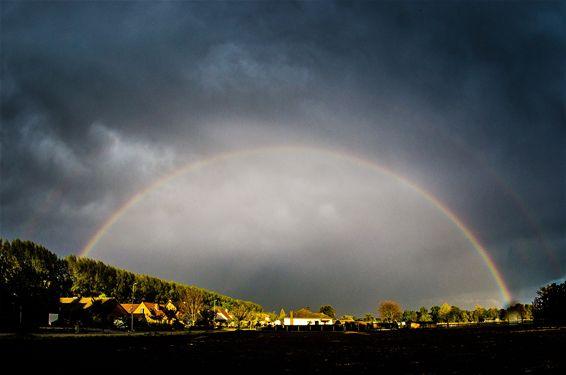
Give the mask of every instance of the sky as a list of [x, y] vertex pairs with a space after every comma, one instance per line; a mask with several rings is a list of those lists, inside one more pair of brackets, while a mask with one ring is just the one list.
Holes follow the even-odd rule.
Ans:
[[125, 269], [201, 287], [262, 304], [267, 311], [332, 304], [340, 314], [376, 314], [378, 302], [387, 299], [398, 300], [406, 310], [446, 302], [465, 308], [508, 304], [494, 275], [500, 275], [514, 300], [530, 304], [540, 286], [566, 277], [566, 7], [560, 2], [192, 2], [186, 1], [144, 2], [20, 2], [2, 1], [0, 11], [1, 110], [0, 235], [6, 239], [24, 238], [40, 243], [61, 256], [85, 255]]

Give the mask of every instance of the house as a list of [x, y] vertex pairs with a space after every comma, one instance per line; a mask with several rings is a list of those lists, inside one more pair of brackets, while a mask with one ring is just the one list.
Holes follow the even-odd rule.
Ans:
[[102, 297], [61, 297], [59, 300], [59, 315], [58, 320], [59, 324], [74, 324], [79, 321], [84, 325], [92, 325], [107, 326], [114, 325], [116, 320], [124, 319], [128, 317], [128, 312], [114, 298]]
[[291, 310], [289, 317], [284, 317], [284, 325], [291, 325], [289, 326], [298, 325], [333, 325], [333, 319], [325, 314], [313, 312], [306, 308], [303, 308], [295, 312]]
[[180, 323], [178, 317], [178, 310], [174, 304], [170, 301], [165, 305], [156, 303], [146, 302], [145, 301], [138, 304], [123, 304], [121, 305], [125, 311], [139, 321], [144, 321], [149, 324], [161, 324], [172, 325], [178, 323]]
[[126, 310], [128, 314], [131, 314], [138, 308], [139, 304], [121, 304], [122, 307]]
[[214, 320], [217, 325], [227, 325], [230, 321], [234, 320], [234, 316], [227, 310], [221, 307], [215, 307], [215, 313]]

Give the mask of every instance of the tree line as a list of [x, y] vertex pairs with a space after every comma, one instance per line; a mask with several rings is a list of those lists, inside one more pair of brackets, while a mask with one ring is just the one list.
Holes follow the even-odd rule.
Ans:
[[223, 307], [231, 311], [242, 311], [241, 315], [247, 316], [250, 312], [262, 312], [262, 306], [254, 302], [237, 299], [195, 286], [190, 286], [146, 275], [141, 275], [114, 267], [93, 259], [77, 257], [73, 255], [61, 258], [44, 247], [33, 242], [16, 239], [11, 242], [0, 238], [0, 316], [0, 326], [20, 323], [29, 325], [44, 324], [48, 313], [58, 311], [58, 302], [60, 297], [75, 296], [106, 296], [115, 298], [122, 303], [137, 303], [144, 301], [163, 303], [171, 301], [177, 306], [186, 320], [194, 324], [202, 320], [212, 320], [212, 306]]
[[[416, 310], [403, 310], [399, 302], [392, 300], [385, 300], [378, 304], [376, 317], [371, 312], [362, 317], [356, 317], [352, 315], [343, 315], [339, 320], [352, 321], [395, 323], [404, 322], [443, 324], [458, 323], [476, 323], [500, 321], [500, 322], [519, 321], [523, 322], [532, 320], [539, 324], [560, 325], [566, 324], [566, 281], [559, 284], [553, 283], [540, 288], [532, 304], [524, 304], [516, 302], [505, 308], [490, 307], [486, 308], [477, 304], [473, 310], [466, 310], [459, 307], [445, 303], [439, 306], [433, 306], [429, 309], [423, 306]], [[330, 305], [322, 305], [319, 311], [331, 317], [336, 318], [335, 309]]]
[[[238, 325], [244, 321], [253, 322], [263, 315], [269, 316], [271, 321], [282, 320], [286, 315], [283, 308], [280, 313], [264, 313], [261, 305], [253, 302], [240, 300], [198, 287], [186, 285], [120, 269], [92, 259], [73, 256], [61, 258], [44, 247], [33, 242], [16, 239], [11, 242], [0, 238], [0, 327], [17, 324], [45, 324], [47, 313], [58, 311], [59, 298], [71, 296], [106, 296], [115, 298], [121, 303], [138, 303], [142, 301], [162, 303], [172, 301], [180, 311], [183, 319], [191, 324], [210, 321], [214, 315], [212, 309], [214, 305], [225, 308], [233, 314]], [[566, 324], [566, 281], [560, 284], [553, 283], [540, 288], [532, 304], [515, 303], [504, 309], [493, 307], [487, 308], [477, 305], [474, 310], [466, 310], [446, 303], [428, 308], [422, 307], [418, 310], [402, 310], [401, 305], [394, 301], [384, 301], [377, 307], [379, 319], [386, 322], [402, 321], [411, 322], [429, 322], [436, 323], [529, 320], [551, 324]], [[323, 305], [319, 311], [335, 318], [335, 309], [330, 305]], [[371, 313], [359, 319], [347, 315], [342, 318], [371, 321], [376, 320]]]
[[[423, 306], [416, 310], [403, 310], [397, 301], [387, 300], [380, 303], [378, 310], [379, 317], [382, 321], [389, 322], [395, 322], [400, 321], [409, 322], [432, 323], [479, 323], [489, 321], [519, 321], [532, 320], [536, 314], [532, 304], [527, 304], [515, 303], [506, 308], [500, 309], [496, 307], [492, 307], [486, 308], [480, 305], [476, 305], [474, 310], [467, 310], [445, 303], [439, 306], [433, 306], [429, 309]], [[369, 314], [365, 317], [371, 321], [374, 317]]]

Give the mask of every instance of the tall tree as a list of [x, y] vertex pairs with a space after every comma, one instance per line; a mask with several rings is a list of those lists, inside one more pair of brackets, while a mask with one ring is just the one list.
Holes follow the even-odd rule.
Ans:
[[477, 304], [472, 314], [473, 320], [476, 322], [483, 322], [485, 319], [487, 314], [487, 310], [483, 307], [481, 305]]
[[439, 310], [438, 315], [440, 321], [444, 321], [448, 325], [449, 320], [450, 318], [450, 314], [452, 310], [452, 306], [446, 303], [444, 303], [440, 306]]
[[532, 319], [532, 314], [531, 305], [526, 305], [519, 303], [515, 303], [507, 308], [507, 320], [514, 321], [520, 320], [522, 324], [525, 319]]
[[423, 322], [428, 322], [432, 321], [432, 318], [425, 306], [421, 307], [420, 308], [418, 314], [418, 321]]
[[466, 312], [460, 309], [459, 307], [455, 306], [450, 306], [450, 310], [448, 314], [448, 321], [451, 322], [463, 322], [467, 321], [467, 316]]
[[379, 315], [383, 321], [388, 322], [392, 322], [396, 321], [400, 319], [402, 315], [402, 310], [401, 306], [398, 302], [390, 300], [385, 300], [379, 305], [378, 310]]
[[47, 313], [57, 311], [59, 297], [66, 294], [70, 286], [70, 280], [69, 271], [65, 262], [47, 249], [30, 241], [15, 240], [11, 242], [0, 239], [0, 301], [3, 307], [10, 306], [12, 319], [25, 325], [30, 324], [34, 325], [47, 322]]
[[333, 306], [329, 305], [322, 305], [319, 310], [319, 312], [324, 314], [334, 319], [335, 319], [336, 313], [336, 312]]
[[559, 284], [554, 283], [541, 287], [537, 292], [537, 296], [534, 300], [532, 306], [532, 311], [534, 319], [540, 322], [555, 324], [566, 324], [566, 280], [563, 283]]
[[254, 310], [250, 308], [251, 307], [244, 303], [240, 303], [235, 305], [231, 312], [237, 325], [237, 328], [240, 329], [241, 327], [243, 322], [249, 320]]
[[436, 305], [431, 307], [430, 312], [431, 318], [434, 323], [436, 323], [440, 322], [440, 306], [436, 306]]
[[180, 290], [179, 293], [178, 307], [182, 317], [191, 325], [195, 325], [201, 316], [205, 308], [205, 300], [204, 295], [202, 291], [194, 287], [185, 287]]

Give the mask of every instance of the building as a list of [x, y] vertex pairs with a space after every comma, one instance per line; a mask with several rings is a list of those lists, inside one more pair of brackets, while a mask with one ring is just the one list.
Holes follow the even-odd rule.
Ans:
[[215, 309], [215, 313], [214, 320], [216, 325], [220, 325], [220, 326], [224, 325], [228, 325], [230, 321], [234, 320], [234, 316], [227, 310], [221, 307], [216, 307]]
[[284, 325], [288, 326], [299, 325], [333, 325], [333, 319], [325, 314], [313, 312], [306, 308], [303, 308], [295, 312], [293, 311], [290, 312], [289, 317], [284, 317]]
[[138, 304], [122, 304], [123, 309], [129, 314], [133, 315], [137, 321], [143, 321], [151, 325], [156, 324], [161, 324], [172, 325], [179, 322], [178, 315], [178, 310], [174, 304], [170, 301], [166, 304], [162, 304], [147, 302], [142, 302]]
[[125, 319], [128, 317], [128, 311], [123, 308], [114, 298], [102, 297], [61, 297], [59, 300], [59, 314], [57, 322], [62, 325], [70, 325], [79, 322], [84, 325], [95, 326], [110, 326], [114, 325], [116, 320]]

